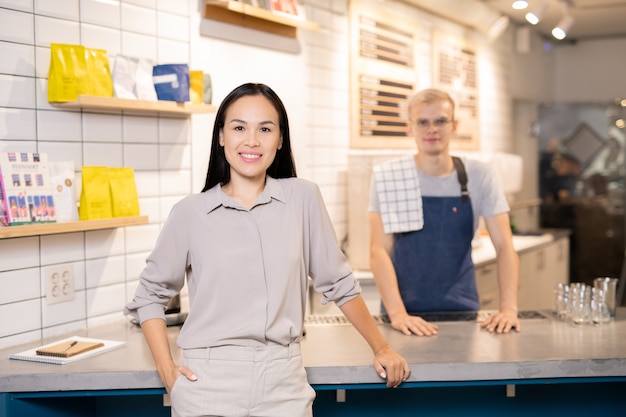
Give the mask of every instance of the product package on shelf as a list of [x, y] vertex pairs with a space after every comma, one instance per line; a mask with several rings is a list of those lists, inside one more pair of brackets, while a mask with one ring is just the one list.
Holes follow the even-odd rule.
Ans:
[[153, 66], [153, 81], [158, 99], [167, 101], [184, 102], [190, 101], [190, 79], [189, 68], [187, 64], [164, 64]]
[[80, 195], [79, 220], [89, 220], [119, 217], [138, 216], [140, 212], [139, 203], [133, 168], [129, 167], [82, 166], [82, 186]]
[[113, 97], [113, 85], [107, 50], [90, 48], [80, 45], [51, 43], [51, 57], [48, 78], [48, 102], [63, 102], [76, 101], [79, 95], [87, 95], [109, 97]]
[[7, 226], [21, 225], [35, 223], [50, 223], [56, 221], [55, 207], [46, 154], [25, 152], [0, 152], [0, 226]]

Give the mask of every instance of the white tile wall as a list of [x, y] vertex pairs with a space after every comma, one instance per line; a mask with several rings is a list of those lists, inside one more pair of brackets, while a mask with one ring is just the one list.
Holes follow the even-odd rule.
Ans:
[[190, 185], [190, 171], [186, 170], [172, 170], [168, 171], [161, 171], [160, 176], [160, 191], [163, 196], [183, 196], [192, 192]]
[[[159, 167], [159, 148], [150, 144], [126, 144], [124, 147], [124, 165], [133, 167], [136, 172], [142, 170], [149, 170], [156, 171]], [[154, 176], [154, 173], [150, 173], [150, 176]]]
[[126, 247], [126, 253], [132, 254], [135, 253], [148, 251], [152, 250], [154, 243], [158, 237], [158, 234], [160, 230], [159, 219], [151, 218], [151, 224], [130, 227], [126, 228], [126, 239], [125, 243]]
[[83, 165], [82, 148], [82, 143], [78, 142], [64, 142], [58, 141], [56, 142], [39, 142], [38, 147], [39, 152], [46, 153], [50, 161], [73, 161], [75, 169]]
[[48, 99], [48, 79], [37, 78], [36, 87], [36, 101], [37, 109], [42, 110], [55, 110], [55, 108], [49, 104]]
[[103, 143], [84, 143], [83, 147], [84, 155], [84, 165], [90, 166], [99, 165], [110, 166], [115, 167], [124, 165], [123, 156], [123, 147], [121, 144]]
[[0, 54], [3, 58], [0, 62], [0, 73], [24, 76], [34, 76], [35, 72], [35, 64], [34, 47], [27, 45], [4, 42], [0, 42]]
[[135, 170], [135, 180], [139, 196], [142, 197], [158, 197], [159, 193], [159, 180], [158, 176], [153, 172], [143, 172], [139, 170]]
[[139, 197], [140, 210], [140, 214], [146, 216], [152, 221], [156, 221], [156, 219], [160, 219], [161, 217], [159, 209], [159, 200], [156, 198], [145, 198]]
[[116, 29], [120, 29], [121, 16], [120, 9], [120, 2], [116, 1], [81, 0], [80, 1], [81, 22], [88, 23], [108, 27]]
[[21, 270], [7, 271], [0, 273], [0, 286], [3, 290], [0, 294], [0, 305], [33, 299], [37, 299], [41, 296], [40, 287], [39, 268], [26, 268]]
[[37, 122], [38, 140], [44, 141], [82, 142], [82, 122], [81, 113], [76, 111], [71, 111], [41, 110], [37, 112]]
[[[137, 285], [137, 281], [141, 272], [145, 266], [145, 260], [149, 253], [134, 253], [126, 256], [126, 270], [125, 275], [128, 283], [133, 283], [133, 291]], [[130, 300], [132, 298], [132, 294], [129, 294], [131, 297], [127, 298]]]
[[140, 33], [152, 36], [156, 36], [157, 32], [157, 26], [156, 10], [126, 4], [122, 4], [122, 30], [132, 32]]
[[86, 292], [84, 289], [75, 291], [75, 296], [73, 300], [66, 303], [48, 304], [46, 300], [42, 300], [42, 305], [43, 327], [45, 328], [64, 324], [77, 321], [78, 320], [82, 322], [86, 317]]
[[35, 13], [42, 15], [66, 19], [74, 21], [78, 21], [79, 15], [79, 0], [35, 0]]
[[175, 0], [157, 0], [157, 6], [160, 11], [165, 11], [178, 14], [185, 16], [189, 14], [190, 10], [190, 5], [188, 2]]
[[33, 299], [25, 301], [0, 305], [0, 317], [16, 317], [20, 319], [16, 320], [3, 320], [3, 325], [0, 329], [0, 338], [16, 334], [40, 329], [42, 327], [40, 299]]
[[125, 116], [123, 122], [123, 137], [125, 143], [144, 143], [153, 144], [158, 142], [159, 132], [159, 119], [152, 117], [141, 117]]
[[98, 289], [103, 286], [107, 286], [125, 281], [125, 258], [122, 254], [121, 256], [109, 255], [108, 257], [89, 260], [85, 262], [86, 279], [86, 287], [88, 290], [93, 289]]
[[0, 19], [3, 23], [0, 29], [0, 40], [30, 45], [34, 45], [34, 15], [30, 13], [25, 13], [7, 9], [0, 9]]
[[40, 263], [39, 241], [39, 237], [23, 237], [25, 238], [6, 239], [0, 240], [0, 253], [2, 253], [2, 257], [0, 257], [0, 271], [9, 271], [27, 268], [38, 267]]
[[180, 144], [189, 143], [189, 123], [181, 123], [180, 119], [168, 118], [162, 118], [158, 120], [159, 126], [159, 142], [161, 143]]
[[159, 33], [159, 37], [179, 41], [188, 42], [190, 33], [189, 18], [186, 16], [180, 16], [169, 13], [161, 12], [157, 12], [157, 22]]
[[191, 157], [190, 153], [191, 149], [190, 145], [160, 145], [160, 154], [159, 169], [166, 170], [173, 170], [190, 169], [191, 167], [190, 161]]
[[83, 113], [82, 118], [83, 125], [82, 128], [83, 141], [88, 142], [122, 142], [122, 116], [120, 115], [91, 113]]
[[159, 64], [176, 63], [187, 63], [189, 60], [189, 50], [188, 43], [164, 38], [160, 38], [158, 41], [158, 50]]
[[36, 136], [36, 113], [34, 110], [22, 109], [0, 108], [0, 140], [33, 140]]
[[47, 47], [35, 47], [35, 76], [39, 78], [45, 78], [47, 79], [49, 71], [51, 51], [48, 45]]
[[[82, 44], [91, 48], [102, 49], [107, 50], [109, 57], [114, 57], [121, 53], [121, 36], [122, 32], [118, 29], [105, 27], [89, 24], [81, 24], [80, 27]], [[109, 65], [111, 71], [113, 70], [114, 60], [110, 59]]]
[[0, 0], [0, 7], [3, 7], [11, 9], [32, 12], [33, 10], [33, 0]]
[[140, 6], [151, 8], [156, 8], [157, 1], [155, 0], [126, 0], [126, 3], [133, 4]]
[[107, 286], [102, 286], [92, 289], [87, 289], [87, 311], [88, 317], [95, 317], [107, 314], [111, 314], [114, 319], [119, 319], [124, 307], [127, 302], [126, 297], [126, 292], [125, 283], [123, 284], [119, 284]]
[[85, 234], [85, 258], [88, 259], [103, 258], [112, 255], [123, 255], [125, 250], [125, 229], [122, 228], [118, 229], [108, 229], [96, 231], [92, 231]]
[[16, 149], [26, 152], [37, 152], [37, 143], [34, 141], [20, 141], [2, 140], [0, 143], [0, 151], [12, 151]]
[[[108, 50], [111, 68], [117, 54], [149, 58], [156, 62], [161, 58], [181, 62], [190, 62], [190, 5], [193, 1], [130, 0], [105, 2], [93, 0], [0, 0], [0, 105], [0, 150], [44, 151], [52, 161], [73, 160], [75, 164], [77, 195], [81, 187], [80, 170], [83, 165], [129, 166], [134, 167], [142, 214], [148, 214], [150, 224], [119, 229], [8, 239], [0, 239], [0, 283], [3, 289], [0, 299], [1, 317], [21, 317], [0, 329], [0, 348], [39, 338], [81, 329], [94, 324], [120, 319], [123, 306], [132, 296], [138, 276], [158, 236], [160, 225], [172, 205], [191, 191], [191, 132], [188, 119], [122, 115], [118, 112], [108, 113], [58, 110], [47, 102], [47, 80], [50, 61], [50, 43], [73, 43]], [[43, 272], [46, 266], [70, 262], [75, 269], [76, 295], [72, 302], [47, 305]]]
[[4, 75], [0, 74], [0, 107], [34, 108], [35, 108], [35, 79], [33, 78], [8, 75]]
[[35, 20], [35, 31], [36, 45], [49, 47], [51, 43], [66, 44], [80, 44], [80, 28], [78, 22], [36, 15]]
[[66, 233], [64, 234], [45, 235], [40, 237], [41, 245], [41, 265], [50, 265], [70, 262], [75, 261], [79, 261], [85, 258], [84, 233]]
[[122, 54], [125, 55], [150, 59], [155, 63], [159, 63], [157, 59], [157, 39], [149, 36], [135, 33], [122, 32]]

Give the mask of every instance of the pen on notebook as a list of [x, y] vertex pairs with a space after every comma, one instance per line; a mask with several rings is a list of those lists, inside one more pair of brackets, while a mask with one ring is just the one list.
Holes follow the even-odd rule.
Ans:
[[75, 341], [71, 341], [73, 342], [67, 343], [69, 344], [65, 346], [62, 350], [62, 352], [64, 352], [68, 350], [79, 342]]

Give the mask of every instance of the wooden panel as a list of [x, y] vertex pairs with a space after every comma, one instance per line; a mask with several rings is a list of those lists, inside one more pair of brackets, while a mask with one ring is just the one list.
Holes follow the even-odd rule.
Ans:
[[102, 97], [96, 96], [80, 95], [77, 101], [69, 102], [52, 102], [49, 104], [57, 108], [68, 109], [79, 109], [99, 111], [112, 111], [133, 114], [159, 114], [180, 117], [186, 117], [193, 113], [211, 113], [216, 111], [215, 106], [204, 104], [193, 104], [189, 102], [182, 103], [162, 100], [156, 101], [137, 100], [112, 97]]
[[455, 149], [472, 150], [480, 150], [479, 131], [479, 98], [476, 49], [465, 40], [437, 31], [433, 31], [433, 58], [434, 86], [448, 92], [456, 103], [455, 119], [459, 120], [457, 131], [452, 137], [451, 148]]
[[413, 140], [407, 137], [407, 103], [414, 91], [416, 83], [416, 41], [417, 37], [415, 25], [401, 20], [398, 16], [388, 15], [378, 10], [374, 11], [357, 2], [351, 2], [351, 89], [351, 148], [410, 148], [415, 146]]
[[312, 30], [320, 29], [318, 24], [298, 17], [291, 17], [283, 13], [277, 13], [237, 1], [205, 0], [203, 17], [210, 19], [275, 34], [286, 37], [295, 38], [297, 34], [296, 29], [301, 28]]
[[78, 232], [83, 231], [107, 229], [135, 225], [148, 224], [148, 216], [133, 216], [131, 217], [123, 217], [104, 219], [69, 222], [55, 223], [37, 224], [17, 226], [0, 227], [0, 239], [31, 236]]
[[204, 17], [209, 19], [237, 25], [251, 29], [259, 30], [283, 36], [294, 38], [296, 37], [296, 28], [292, 26], [288, 26], [241, 13], [218, 7], [214, 7], [208, 4], [206, 4], [205, 11]]

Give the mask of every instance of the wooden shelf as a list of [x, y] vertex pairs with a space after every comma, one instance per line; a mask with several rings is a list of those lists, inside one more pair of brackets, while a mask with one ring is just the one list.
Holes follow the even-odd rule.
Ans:
[[135, 100], [112, 97], [107, 97], [80, 95], [77, 101], [69, 102], [50, 102], [51, 106], [64, 109], [81, 109], [103, 111], [120, 111], [131, 114], [159, 114], [180, 117], [186, 117], [194, 113], [212, 113], [216, 111], [216, 107], [208, 104], [193, 104], [189, 102], [182, 103], [162, 100], [158, 101]]
[[79, 221], [70, 222], [33, 224], [17, 226], [0, 227], [0, 239], [21, 237], [56, 234], [107, 229], [136, 225], [148, 224], [148, 216], [133, 216], [131, 217], [120, 217], [104, 219]]
[[205, 0], [204, 7], [204, 17], [208, 19], [214, 20], [272, 33], [283, 36], [294, 38], [296, 37], [296, 28], [302, 28], [312, 30], [319, 30], [319, 24], [295, 17], [289, 17], [288, 15], [275, 13], [265, 9], [246, 4], [240, 1], [209, 0]]

